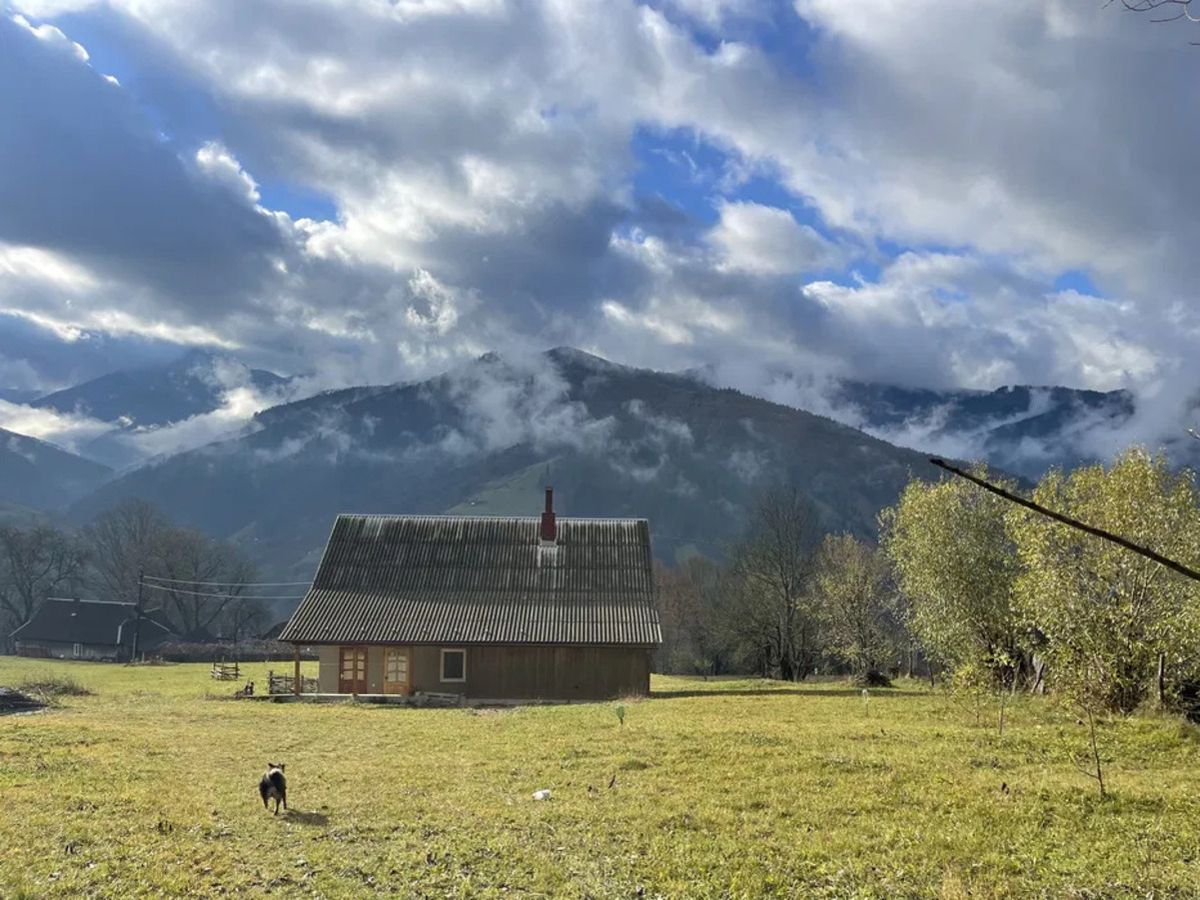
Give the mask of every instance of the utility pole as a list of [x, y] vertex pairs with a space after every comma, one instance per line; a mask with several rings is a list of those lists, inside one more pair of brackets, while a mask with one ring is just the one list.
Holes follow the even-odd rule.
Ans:
[[135, 626], [130, 663], [136, 662], [139, 649], [140, 639], [140, 626], [142, 614], [144, 579], [144, 569], [139, 566], [138, 579], [138, 585], [135, 616]]

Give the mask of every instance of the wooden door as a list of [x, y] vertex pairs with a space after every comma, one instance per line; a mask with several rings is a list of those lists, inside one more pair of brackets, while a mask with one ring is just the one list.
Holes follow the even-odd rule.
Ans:
[[339, 674], [338, 689], [339, 693], [367, 693], [367, 650], [363, 647], [341, 647], [339, 655]]
[[385, 649], [384, 664], [384, 676], [383, 689], [384, 693], [407, 695], [410, 691], [410, 664], [409, 647], [394, 647]]

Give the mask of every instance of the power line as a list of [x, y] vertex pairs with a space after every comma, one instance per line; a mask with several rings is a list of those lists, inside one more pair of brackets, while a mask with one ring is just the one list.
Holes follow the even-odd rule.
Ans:
[[1085, 523], [1006, 490], [964, 470], [937, 458], [930, 458], [930, 463], [968, 481], [1000, 497], [1066, 525], [1115, 544], [1162, 565], [1193, 580], [1200, 581], [1200, 572], [1119, 535]]
[[229, 600], [283, 600], [302, 599], [304, 595], [236, 595], [228, 593], [200, 592], [167, 586], [151, 584], [147, 582], [144, 586], [148, 588], [174, 594], [181, 594], [199, 597], [206, 597]]
[[143, 578], [148, 582], [152, 581], [162, 583], [183, 584], [197, 586], [232, 587], [271, 587], [294, 586], [305, 586], [311, 584], [311, 581], [276, 582], [216, 582], [169, 578], [148, 575]]

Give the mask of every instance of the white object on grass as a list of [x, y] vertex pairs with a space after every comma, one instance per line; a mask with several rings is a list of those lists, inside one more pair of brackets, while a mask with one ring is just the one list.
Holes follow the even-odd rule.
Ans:
[[535, 801], [543, 801], [551, 799], [551, 793], [550, 789], [541, 789], [533, 792], [532, 797]]

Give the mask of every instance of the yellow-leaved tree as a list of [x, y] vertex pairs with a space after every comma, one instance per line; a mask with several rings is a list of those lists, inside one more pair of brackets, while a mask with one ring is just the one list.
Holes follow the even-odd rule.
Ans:
[[[1037, 629], [1055, 689], [1064, 690], [1091, 711], [1131, 712], [1152, 692], [1161, 656], [1167, 688], [1195, 677], [1200, 659], [1200, 585], [1145, 557], [1022, 508], [1013, 506], [1008, 513], [1009, 531], [1018, 548], [1022, 571], [1016, 582], [1015, 601], [1026, 622]], [[1042, 479], [1032, 498], [1042, 505], [1111, 532], [1195, 568], [1200, 561], [1200, 507], [1191, 472], [1173, 472], [1164, 458], [1135, 447], [1126, 451], [1108, 468], [1094, 464], [1065, 474], [1055, 469]]]
[[[1012, 601], [1018, 566], [1016, 552], [1004, 523], [1009, 503], [960, 480], [949, 480], [931, 484], [914, 479], [907, 485], [897, 505], [881, 514], [881, 546], [894, 567], [907, 610], [908, 625], [930, 655], [953, 670], [959, 683], [1002, 690], [1014, 686], [1023, 656], [1023, 631]], [[986, 477], [986, 469], [974, 470]]]

